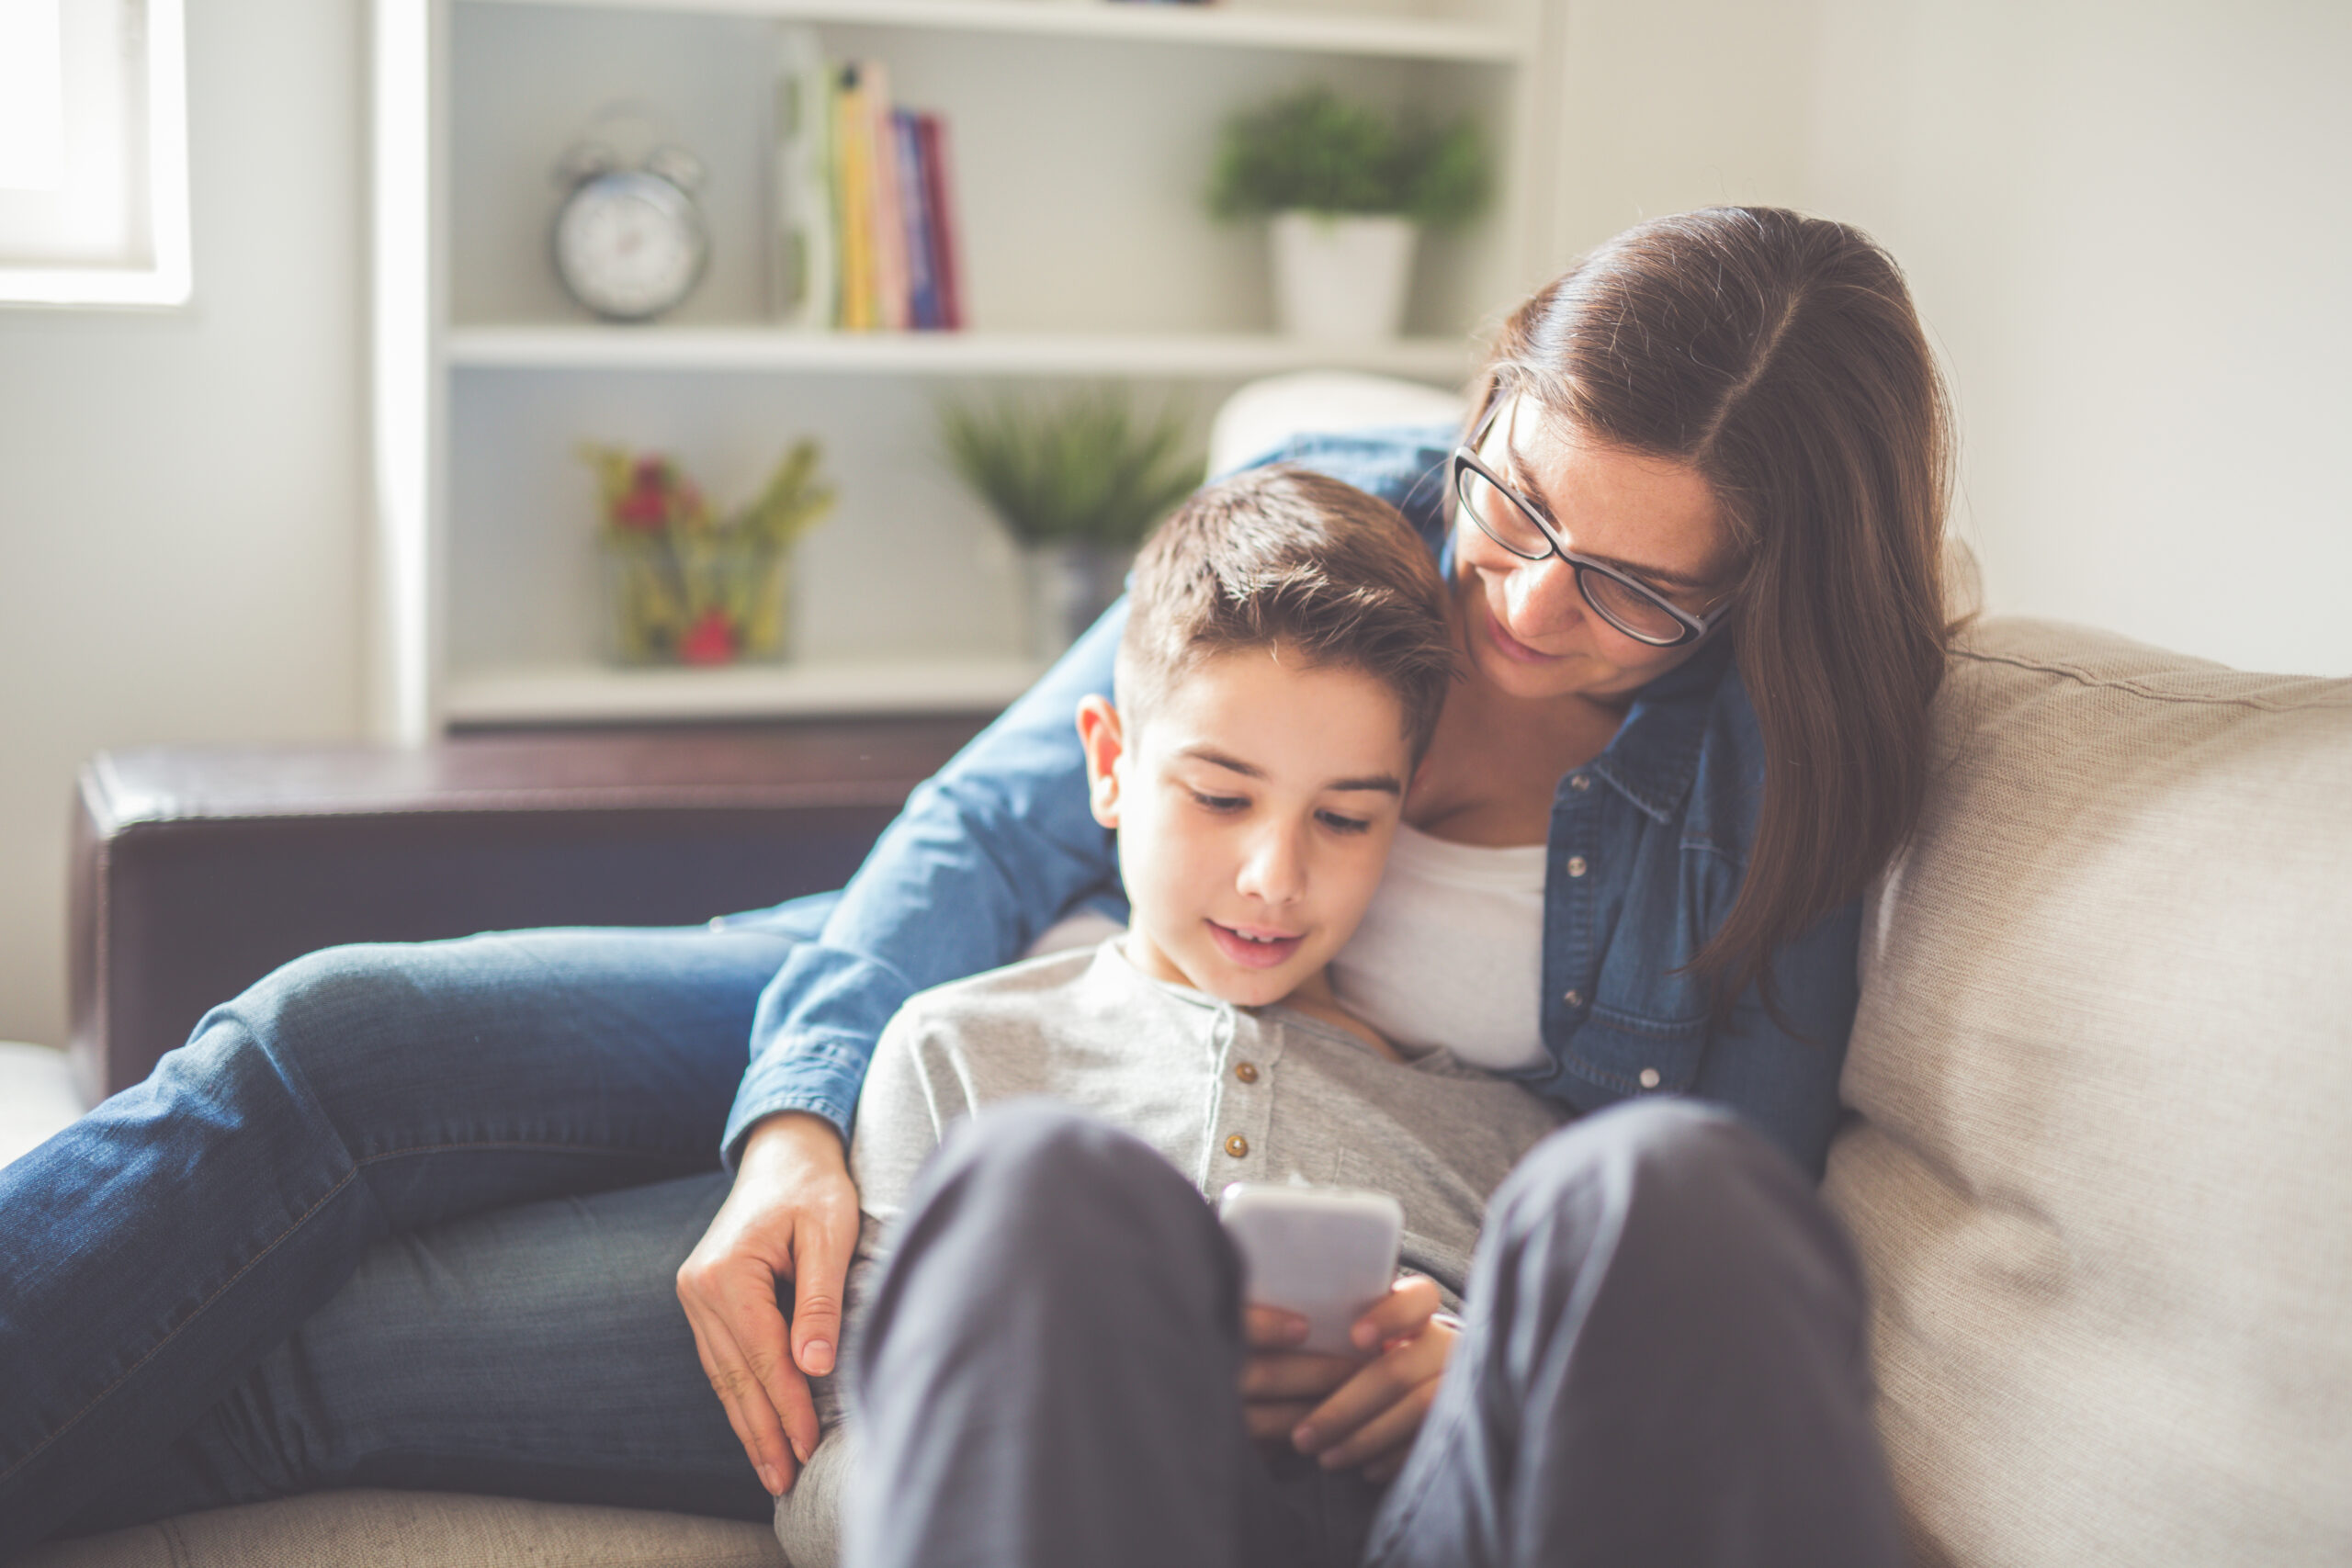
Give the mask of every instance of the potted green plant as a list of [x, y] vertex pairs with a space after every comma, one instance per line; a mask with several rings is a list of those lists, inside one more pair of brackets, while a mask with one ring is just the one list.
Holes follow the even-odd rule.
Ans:
[[1181, 411], [1167, 407], [1148, 421], [1136, 414], [1123, 386], [1079, 389], [1055, 400], [1006, 394], [986, 400], [943, 403], [938, 413], [943, 445], [956, 472], [1001, 520], [1022, 548], [1029, 603], [1032, 653], [1043, 660], [1057, 657], [1118, 594], [1136, 548], [1153, 525], [1202, 481], [1205, 460], [1187, 440], [1187, 421]]
[[1488, 159], [1477, 127], [1466, 118], [1443, 126], [1390, 118], [1320, 87], [1309, 87], [1228, 120], [1221, 137], [1209, 196], [1213, 213], [1227, 219], [1267, 218], [1270, 227], [1278, 324], [1288, 334], [1329, 341], [1364, 342], [1394, 337], [1400, 332], [1415, 244], [1420, 231], [1459, 225], [1484, 208], [1490, 184]]

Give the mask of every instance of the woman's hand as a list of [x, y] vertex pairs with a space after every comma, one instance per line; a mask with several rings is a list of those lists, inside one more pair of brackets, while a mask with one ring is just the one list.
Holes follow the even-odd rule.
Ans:
[[[731, 1192], [677, 1275], [677, 1291], [694, 1334], [701, 1364], [756, 1472], [772, 1496], [784, 1494], [820, 1441], [820, 1426], [806, 1377], [831, 1372], [840, 1337], [843, 1285], [859, 1232], [858, 1201], [838, 1131], [820, 1116], [793, 1111], [761, 1120], [745, 1141]], [[776, 1284], [782, 1279], [795, 1286], [790, 1328], [777, 1304]]]
[[1439, 1314], [1440, 1300], [1434, 1282], [1419, 1276], [1403, 1279], [1351, 1327], [1351, 1337], [1362, 1349], [1377, 1352], [1369, 1361], [1288, 1350], [1305, 1333], [1304, 1320], [1276, 1309], [1254, 1306], [1245, 1309], [1245, 1339], [1252, 1352], [1245, 1363], [1241, 1386], [1248, 1428], [1255, 1438], [1286, 1441], [1329, 1470], [1361, 1465], [1368, 1478], [1384, 1484], [1399, 1472], [1433, 1397], [1459, 1329]]

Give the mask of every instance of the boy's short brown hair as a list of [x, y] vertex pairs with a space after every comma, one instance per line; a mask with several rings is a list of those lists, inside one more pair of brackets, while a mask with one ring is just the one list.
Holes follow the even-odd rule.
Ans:
[[1442, 580], [1427, 548], [1395, 507], [1339, 480], [1295, 466], [1256, 468], [1198, 491], [1155, 532], [1137, 558], [1116, 672], [1117, 696], [1130, 724], [1138, 723], [1173, 684], [1204, 661], [1227, 652], [1280, 645], [1296, 650], [1311, 666], [1354, 667], [1383, 683], [1399, 699], [1410, 755], [1417, 764], [1429, 745], [1457, 664]]

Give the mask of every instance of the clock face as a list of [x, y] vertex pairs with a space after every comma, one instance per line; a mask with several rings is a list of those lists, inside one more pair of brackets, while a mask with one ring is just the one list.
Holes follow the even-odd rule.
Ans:
[[558, 274], [577, 299], [599, 315], [616, 320], [643, 320], [671, 309], [685, 298], [699, 278], [707, 256], [707, 239], [693, 198], [669, 180], [646, 172], [613, 172], [584, 179], [560, 208], [553, 238]]

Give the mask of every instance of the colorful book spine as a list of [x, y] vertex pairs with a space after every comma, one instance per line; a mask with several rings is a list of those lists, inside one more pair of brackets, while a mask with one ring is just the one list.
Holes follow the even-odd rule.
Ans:
[[870, 151], [872, 117], [865, 106], [865, 89], [859, 66], [853, 62], [839, 71], [833, 102], [835, 136], [835, 211], [840, 241], [840, 326], [846, 331], [867, 331], [879, 324], [875, 296], [876, 276], [871, 241]]
[[870, 179], [867, 220], [876, 306], [876, 325], [886, 330], [905, 330], [909, 325], [909, 274], [905, 222], [902, 215], [893, 111], [889, 97], [887, 70], [878, 61], [861, 64], [861, 89], [867, 116]]
[[905, 109], [894, 109], [892, 120], [908, 274], [908, 324], [915, 330], [936, 330], [943, 324], [939, 310], [929, 217], [929, 184], [923, 174], [918, 118]]
[[940, 326], [946, 330], [961, 330], [966, 326], [957, 226], [952, 204], [953, 183], [947, 155], [947, 141], [944, 124], [937, 115], [925, 113], [917, 118], [931, 261]]

